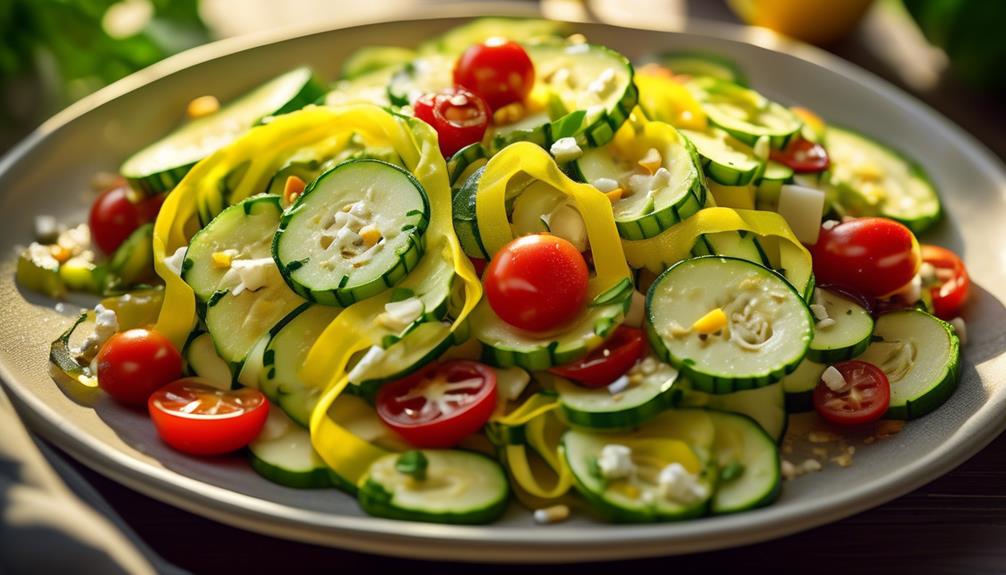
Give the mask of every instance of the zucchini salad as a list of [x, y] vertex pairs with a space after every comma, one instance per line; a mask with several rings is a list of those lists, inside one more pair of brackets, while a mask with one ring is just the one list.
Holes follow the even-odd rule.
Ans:
[[87, 223], [68, 228], [48, 217], [37, 218], [37, 239], [21, 254], [16, 272], [20, 286], [59, 298], [73, 290], [103, 297], [51, 346], [51, 362], [77, 385], [99, 388], [122, 404], [146, 410], [162, 441], [178, 451], [203, 456], [237, 453], [261, 476], [286, 488], [317, 489], [317, 497], [355, 496], [368, 514], [406, 520], [468, 524], [494, 522], [514, 499], [530, 509], [539, 523], [561, 521], [573, 512], [618, 522], [670, 521], [737, 512], [772, 504], [784, 481], [829, 461], [786, 462], [787, 419], [800, 411], [831, 438], [889, 429], [938, 409], [956, 389], [970, 279], [959, 257], [946, 249], [916, 241], [942, 215], [938, 193], [919, 165], [884, 143], [758, 93], [737, 65], [717, 55], [681, 50], [634, 63], [557, 22], [482, 18], [416, 47], [367, 47], [351, 55], [330, 87], [308, 68], [296, 68], [223, 105], [210, 95], [195, 98], [178, 130], [127, 158], [116, 175], [103, 175]]

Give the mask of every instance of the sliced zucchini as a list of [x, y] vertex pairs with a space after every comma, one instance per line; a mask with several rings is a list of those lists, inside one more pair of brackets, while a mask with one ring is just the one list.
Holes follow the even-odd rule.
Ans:
[[352, 80], [376, 71], [405, 64], [415, 58], [415, 52], [409, 49], [395, 46], [365, 46], [355, 51], [343, 61], [340, 72], [341, 80]]
[[747, 77], [736, 63], [725, 57], [712, 53], [692, 51], [677, 51], [663, 53], [657, 57], [657, 62], [671, 70], [674, 74], [695, 77], [706, 77], [747, 87], [748, 83]]
[[223, 390], [231, 389], [234, 377], [229, 363], [219, 356], [214, 345], [212, 337], [208, 332], [201, 332], [190, 338], [185, 347], [183, 355], [189, 372], [193, 375], [201, 378], [207, 383]]
[[738, 258], [753, 262], [766, 267], [770, 267], [770, 261], [757, 235], [744, 231], [728, 231], [701, 235], [696, 240], [691, 251], [693, 256], [718, 255]]
[[[505, 511], [508, 501], [509, 490], [507, 480], [502, 468], [496, 461], [477, 453], [454, 450], [425, 450], [386, 455], [373, 463], [357, 496], [364, 511], [374, 516], [405, 520], [458, 524], [480, 524], [492, 522]], [[406, 457], [421, 457], [422, 466], [412, 465], [406, 466]]]
[[358, 395], [365, 397], [373, 397], [384, 383], [402, 378], [437, 358], [449, 347], [455, 343], [449, 324], [432, 320], [420, 324], [386, 348], [375, 346], [349, 371], [350, 387]]
[[[779, 454], [775, 441], [751, 418], [734, 413], [710, 411], [708, 415], [712, 418], [716, 431], [713, 455], [720, 469], [720, 480], [712, 501], [711, 510], [713, 514], [725, 514], [748, 510], [770, 504], [778, 497], [781, 491], [781, 475]], [[737, 471], [727, 474], [726, 470], [732, 467]]]
[[121, 245], [117, 248], [107, 266], [103, 289], [105, 293], [121, 292], [128, 288], [153, 281], [155, 278], [152, 243], [154, 223], [149, 223], [141, 226], [131, 233]]
[[305, 385], [298, 375], [310, 349], [321, 334], [341, 310], [328, 306], [305, 304], [296, 310], [270, 331], [271, 336], [262, 353], [262, 370], [259, 377], [259, 389], [294, 421], [304, 427], [309, 427], [311, 414], [322, 389]]
[[695, 147], [702, 161], [705, 174], [715, 182], [728, 186], [743, 186], [753, 181], [761, 169], [762, 165], [749, 146], [732, 137], [727, 132], [712, 128], [705, 132], [681, 129], [680, 131]]
[[194, 120], [182, 126], [166, 137], [133, 155], [120, 168], [120, 172], [135, 189], [151, 194], [171, 191], [194, 164], [230, 142], [264, 118], [294, 111], [317, 100], [326, 91], [310, 68], [302, 67], [291, 71], [271, 80], [225, 106], [212, 115]]
[[288, 487], [305, 489], [332, 487], [328, 466], [314, 450], [308, 430], [297, 425], [281, 410], [271, 408], [265, 426], [259, 437], [247, 446], [250, 464], [255, 471], [268, 480]]
[[785, 393], [785, 399], [786, 411], [790, 413], [813, 411], [813, 393], [827, 365], [818, 363], [805, 359], [793, 373], [789, 374], [782, 379], [781, 384]]
[[474, 171], [465, 181], [454, 195], [452, 201], [452, 216], [453, 226], [462, 249], [469, 257], [488, 260], [489, 256], [480, 238], [477, 218], [476, 203], [479, 183], [484, 172], [484, 165]]
[[476, 142], [462, 148], [453, 154], [447, 163], [449, 180], [452, 186], [461, 185], [468, 180], [473, 173], [487, 162], [490, 154], [480, 142]]
[[827, 179], [838, 191], [838, 201], [848, 214], [854, 216], [866, 216], [879, 215], [902, 222], [916, 233], [922, 232], [938, 220], [941, 214], [941, 204], [936, 190], [921, 166], [885, 145], [852, 131], [829, 126], [825, 141], [831, 164]]
[[[783, 164], [770, 160], [765, 165], [764, 170], [757, 182], [756, 195], [756, 208], [766, 210], [777, 211], [779, 198], [783, 184], [793, 181], [795, 174], [793, 170]], [[815, 188], [819, 186], [809, 186]]]
[[813, 322], [806, 304], [800, 294], [782, 277], [764, 267], [742, 259], [717, 256], [705, 256], [681, 261], [662, 273], [651, 287], [647, 295], [645, 327], [651, 344], [659, 356], [681, 370], [694, 384], [696, 389], [710, 393], [725, 393], [764, 386], [775, 382], [794, 370], [805, 355], [813, 334]]
[[484, 298], [470, 315], [471, 334], [483, 344], [483, 360], [492, 365], [499, 367], [519, 366], [530, 371], [542, 370], [578, 359], [600, 344], [621, 322], [631, 303], [632, 283], [628, 279], [597, 296], [581, 315], [559, 331], [538, 333], [526, 332], [509, 325], [497, 316]]
[[785, 393], [782, 381], [762, 387], [723, 394], [712, 394], [692, 389], [691, 381], [683, 380], [680, 386], [682, 393], [679, 405], [683, 407], [702, 407], [740, 414], [750, 417], [770, 436], [780, 442], [786, 431], [788, 424]]
[[422, 94], [435, 92], [452, 87], [454, 83], [453, 76], [454, 58], [434, 53], [421, 56], [398, 67], [392, 76], [388, 84], [388, 99], [393, 106], [408, 106], [413, 104]]
[[822, 319], [817, 318], [813, 339], [807, 353], [807, 358], [818, 363], [830, 364], [851, 359], [863, 353], [870, 344], [874, 323], [873, 318], [868, 311], [851, 299], [838, 293], [817, 287], [811, 309], [819, 312], [823, 308], [826, 318]]
[[719, 81], [709, 78], [701, 78], [690, 82], [710, 122], [749, 146], [754, 146], [761, 137], [768, 137], [771, 146], [777, 149], [784, 149], [791, 139], [799, 134], [804, 123], [789, 109], [766, 98], [754, 90], [729, 82]]
[[932, 411], [941, 405], [952, 395], [958, 384], [960, 364], [959, 340], [951, 325], [921, 310], [912, 309], [885, 314], [877, 320], [874, 332], [874, 341], [858, 359], [876, 365], [886, 373], [891, 387], [890, 405], [886, 417], [899, 419], [915, 419]]
[[629, 384], [624, 390], [613, 393], [607, 388], [587, 388], [560, 377], [552, 376], [551, 380], [559, 398], [561, 416], [570, 426], [591, 429], [629, 429], [644, 423], [670, 406], [678, 373], [676, 369], [651, 357], [639, 363], [626, 374]]
[[490, 17], [482, 17], [452, 28], [443, 34], [420, 45], [419, 52], [423, 53], [436, 52], [456, 56], [471, 46], [495, 37], [500, 37], [519, 42], [559, 37], [565, 33], [569, 27], [567, 23], [541, 19]]
[[398, 283], [418, 264], [423, 252], [423, 236], [429, 221], [430, 208], [427, 194], [420, 183], [407, 171], [389, 163], [372, 159], [356, 159], [341, 163], [316, 179], [283, 215], [273, 243], [273, 255], [284, 278], [293, 290], [306, 299], [327, 305], [346, 306], [374, 295]]

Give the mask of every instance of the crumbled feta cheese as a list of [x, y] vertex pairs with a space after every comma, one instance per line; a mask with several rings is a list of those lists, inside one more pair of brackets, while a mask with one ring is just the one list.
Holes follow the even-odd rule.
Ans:
[[607, 386], [608, 392], [612, 395], [616, 395], [626, 390], [629, 386], [630, 382], [630, 378], [624, 374]]
[[641, 327], [643, 323], [645, 311], [645, 295], [637, 290], [633, 290], [631, 297], [630, 307], [624, 319], [624, 323], [631, 327]]
[[77, 255], [91, 247], [91, 235], [90, 230], [87, 224], [78, 224], [80, 225], [67, 229], [58, 235], [57, 244], [61, 247], [69, 251], [73, 255]]
[[824, 211], [825, 195], [823, 191], [808, 187], [793, 185], [782, 185], [779, 197], [777, 211], [787, 222], [795, 235], [801, 242], [812, 245], [817, 242], [821, 226], [820, 221]]
[[784, 478], [788, 480], [795, 478], [797, 475], [797, 471], [795, 466], [789, 461], [783, 460], [781, 464], [781, 471]]
[[570, 161], [579, 158], [583, 152], [573, 137], [565, 137], [558, 140], [551, 145], [550, 152], [557, 162], [561, 163]]
[[568, 506], [560, 504], [545, 508], [538, 509], [534, 511], [533, 516], [535, 521], [540, 524], [551, 524], [563, 521], [568, 518], [570, 514], [570, 510]]
[[967, 327], [965, 321], [960, 317], [955, 317], [950, 322], [953, 327], [955, 332], [959, 339], [961, 345], [966, 345], [968, 340], [967, 333]]
[[679, 463], [671, 463], [663, 468], [658, 475], [658, 487], [662, 497], [668, 500], [684, 504], [689, 504], [704, 499], [708, 496], [708, 487], [699, 481], [697, 477], [689, 472]]
[[817, 303], [815, 303], [808, 305], [811, 311], [817, 320], [821, 320], [828, 319], [829, 315], [825, 306]]
[[275, 262], [271, 257], [244, 260], [240, 259], [233, 260], [229, 269], [220, 282], [224, 285], [231, 286], [231, 294], [237, 296], [246, 291], [255, 291], [269, 284], [273, 276], [279, 274]]
[[821, 227], [826, 230], [830, 230], [837, 226], [840, 222], [836, 220], [827, 220], [822, 223]]
[[56, 242], [62, 230], [56, 218], [50, 215], [37, 215], [34, 220], [35, 236], [37, 241], [43, 243], [48, 244]]
[[510, 401], [517, 400], [526, 388], [530, 381], [530, 376], [527, 371], [519, 367], [511, 367], [507, 368], [493, 368], [496, 374], [497, 384], [497, 388], [500, 394], [506, 399]]
[[826, 319], [819, 320], [816, 324], [816, 328], [824, 330], [833, 326], [837, 324], [835, 320], [831, 318], [824, 318]]
[[800, 466], [800, 470], [804, 473], [814, 472], [819, 471], [822, 469], [821, 463], [815, 459], [806, 459]]
[[187, 246], [181, 246], [172, 255], [165, 258], [163, 262], [168, 269], [172, 271], [175, 275], [180, 276], [181, 274], [183, 262], [187, 251]]
[[383, 358], [385, 351], [381, 346], [371, 346], [349, 373], [348, 376], [350, 382], [360, 383], [368, 370]]
[[594, 80], [588, 85], [587, 90], [595, 94], [601, 98], [607, 97], [616, 83], [616, 74], [614, 68], [607, 68]]
[[603, 478], [608, 480], [628, 478], [634, 475], [636, 471], [636, 467], [631, 457], [631, 449], [625, 445], [615, 444], [607, 444], [602, 449], [597, 461], [600, 472]]
[[78, 349], [74, 350], [76, 355], [89, 355], [97, 352], [108, 339], [117, 332], [119, 327], [116, 313], [114, 310], [106, 308], [100, 303], [95, 308], [95, 326], [93, 331], [87, 336]]
[[620, 186], [617, 180], [609, 178], [599, 178], [591, 182], [593, 186], [603, 193], [607, 193], [619, 188]]
[[410, 325], [421, 316], [425, 308], [423, 301], [417, 297], [411, 297], [406, 299], [385, 304], [385, 312], [381, 314], [377, 317], [377, 322], [390, 330], [398, 333]]
[[833, 366], [829, 366], [822, 374], [821, 379], [830, 390], [834, 392], [838, 392], [847, 386], [847, 382], [842, 373]]

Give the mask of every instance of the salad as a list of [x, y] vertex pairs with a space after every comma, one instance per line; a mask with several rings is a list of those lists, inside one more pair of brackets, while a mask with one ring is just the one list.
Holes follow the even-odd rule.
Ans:
[[163, 441], [179, 451], [204, 456], [240, 452], [261, 476], [285, 487], [343, 489], [370, 515], [431, 522], [484, 523], [497, 519], [514, 497], [543, 522], [562, 521], [573, 508], [611, 521], [654, 522], [737, 512], [773, 503], [794, 468], [783, 446], [790, 414], [807, 411], [827, 433], [870, 429], [882, 420], [914, 420], [940, 407], [957, 386], [969, 275], [954, 252], [915, 239], [941, 217], [940, 197], [922, 169], [904, 155], [865, 135], [827, 123], [806, 107], [788, 107], [759, 94], [736, 64], [716, 55], [684, 51], [656, 55], [637, 68], [623, 56], [549, 21], [480, 19], [416, 47], [366, 47], [351, 56], [330, 88], [306, 67], [293, 70], [222, 106], [211, 96], [194, 99], [182, 127], [127, 159], [94, 202], [88, 223], [67, 229], [40, 217], [38, 237], [21, 255], [16, 276], [22, 287], [61, 297], [72, 290], [104, 297], [51, 346], [51, 361], [65, 377], [148, 412]]

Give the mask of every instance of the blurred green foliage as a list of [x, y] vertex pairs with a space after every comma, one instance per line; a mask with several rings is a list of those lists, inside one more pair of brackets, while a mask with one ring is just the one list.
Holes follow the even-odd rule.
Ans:
[[999, 0], [903, 0], [906, 7], [928, 40], [946, 52], [957, 75], [972, 85], [989, 88], [1006, 88], [1006, 2]]

